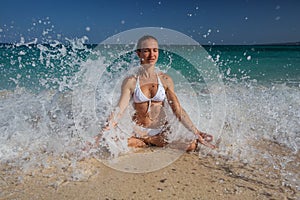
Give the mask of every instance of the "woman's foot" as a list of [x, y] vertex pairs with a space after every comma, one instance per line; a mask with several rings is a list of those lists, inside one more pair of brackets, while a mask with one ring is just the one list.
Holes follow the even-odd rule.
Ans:
[[129, 137], [127, 143], [128, 141], [128, 147], [139, 148], [143, 148], [148, 146], [144, 141], [139, 138], [135, 137]]
[[[212, 149], [214, 149], [217, 147], [209, 142], [211, 142], [213, 137], [210, 135], [206, 134], [204, 135], [203, 136], [205, 136], [200, 139], [193, 140], [188, 147], [187, 146], [186, 152], [196, 151], [198, 147], [198, 143], [199, 143]], [[202, 133], [201, 135], [202, 137]]]
[[196, 151], [198, 147], [198, 140], [193, 140], [195, 141], [191, 141], [193, 142], [187, 147], [186, 152]]

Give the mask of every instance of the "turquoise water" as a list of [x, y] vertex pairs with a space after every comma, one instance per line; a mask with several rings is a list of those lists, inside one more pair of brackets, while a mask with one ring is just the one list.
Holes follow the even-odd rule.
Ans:
[[218, 62], [222, 71], [226, 72], [227, 77], [236, 77], [241, 78], [246, 76], [250, 79], [255, 79], [261, 82], [277, 82], [289, 84], [295, 84], [299, 83], [300, 75], [300, 46], [270, 46], [266, 45], [264, 46], [215, 46], [211, 48], [207, 48], [214, 57], [218, 57]]
[[[105, 121], [117, 100], [121, 82], [128, 72], [134, 71], [138, 64], [138, 60], [134, 52], [117, 52], [113, 49], [100, 47], [101, 52], [95, 50], [96, 45], [85, 45], [77, 41], [66, 44], [56, 42], [48, 44], [0, 44], [0, 161], [14, 162], [26, 169], [35, 165], [49, 153], [59, 155], [73, 153], [75, 159], [82, 156], [78, 149], [83, 145], [83, 139], [87, 139], [96, 134]], [[300, 175], [285, 171], [287, 167], [299, 152], [300, 140], [300, 46], [203, 46], [207, 54], [204, 59], [211, 61], [218, 70], [218, 73], [211, 73], [209, 68], [202, 70], [203, 63], [199, 63], [199, 69], [179, 55], [168, 50], [160, 50], [160, 57], [157, 65], [159, 69], [170, 74], [173, 78], [178, 96], [183, 106], [200, 129], [209, 132], [222, 140], [220, 147], [216, 154], [248, 163], [254, 163], [258, 155], [281, 170], [290, 184], [298, 186]], [[251, 144], [264, 139], [273, 141], [290, 149], [292, 153], [280, 159], [275, 152], [263, 153]], [[81, 107], [77, 107], [78, 101], [96, 111], [96, 117], [84, 113]], [[224, 126], [220, 132], [214, 120], [214, 115], [222, 118]], [[214, 85], [214, 80], [222, 80], [222, 89]], [[97, 82], [97, 88], [89, 90], [91, 82]], [[86, 90], [77, 92], [78, 87], [83, 83]], [[183, 55], [188, 48], [177, 47], [177, 52], [181, 50]], [[114, 60], [109, 65], [105, 64], [108, 55], [112, 56], [108, 60]], [[218, 114], [214, 109], [222, 111], [225, 115]], [[212, 100], [213, 96], [221, 98], [217, 101]], [[212, 75], [221, 78], [214, 79]], [[191, 61], [196, 58], [190, 57]]]
[[[81, 49], [67, 45], [58, 44], [52, 45], [20, 45], [2, 44], [0, 47], [0, 90], [13, 90], [17, 87], [24, 87], [30, 89], [39, 90], [50, 87], [55, 88], [59, 87], [59, 83], [64, 80], [70, 80], [79, 69], [81, 63], [85, 61], [90, 55], [94, 45], [90, 45], [82, 46]], [[238, 81], [246, 79], [249, 80], [256, 80], [261, 83], [282, 83], [295, 85], [299, 84], [300, 76], [300, 46], [204, 46], [213, 59], [218, 64], [220, 72], [224, 75], [224, 81]], [[158, 65], [169, 64], [170, 55], [175, 61], [171, 67], [179, 71], [193, 81], [197, 81], [194, 77], [193, 67], [186, 61], [179, 56], [169, 52], [161, 51]], [[128, 57], [122, 59], [129, 61], [133, 53], [127, 55]], [[200, 82], [201, 77], [197, 77]]]

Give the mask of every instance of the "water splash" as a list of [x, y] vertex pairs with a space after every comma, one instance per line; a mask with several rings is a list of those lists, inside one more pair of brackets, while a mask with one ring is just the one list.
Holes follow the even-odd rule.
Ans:
[[[97, 154], [101, 149], [88, 153], [82, 151], [86, 141], [93, 141], [93, 136], [99, 133], [107, 118], [118, 100], [116, 94], [120, 93], [121, 84], [124, 77], [134, 72], [134, 68], [138, 62], [133, 53], [125, 54], [112, 52], [107, 48], [107, 53], [118, 58], [112, 66], [105, 65], [105, 57], [86, 44], [88, 38], [84, 37], [73, 40], [68, 39], [63, 43], [53, 39], [48, 40], [48, 44], [38, 44], [36, 39], [27, 43], [23, 38], [18, 44], [1, 46], [1, 90], [0, 97], [1, 101], [0, 110], [2, 114], [0, 118], [0, 156], [1, 162], [20, 167], [23, 171], [29, 171], [36, 167], [54, 165], [64, 168], [71, 163], [76, 170], [76, 162], [86, 157]], [[252, 50], [242, 52], [240, 57], [230, 57], [224, 58], [220, 52], [209, 57], [220, 64], [226, 81], [226, 122], [221, 135], [222, 140], [218, 150], [210, 153], [216, 156], [223, 156], [231, 160], [237, 160], [246, 163], [254, 163], [263, 160], [279, 170], [289, 183], [296, 185], [299, 180], [297, 172], [290, 170], [292, 161], [298, 159], [299, 147], [299, 131], [300, 113], [299, 84], [279, 83], [275, 82], [266, 84], [257, 79], [257, 74], [252, 75], [253, 70], [243, 68], [245, 62], [250, 62], [255, 65], [259, 62], [256, 58], [258, 51]], [[186, 72], [185, 76], [189, 78], [192, 90], [188, 90], [180, 81], [176, 82], [176, 90], [182, 105], [187, 111], [200, 129], [217, 136], [217, 128], [207, 122], [212, 118], [210, 94], [218, 94], [218, 89], [208, 88], [200, 77], [196, 79], [193, 73]], [[127, 115], [121, 122], [121, 130], [111, 131], [106, 132], [104, 136], [108, 140], [102, 143], [102, 147], [107, 147], [109, 154], [115, 156], [129, 151], [126, 142], [127, 135], [123, 133], [130, 133], [130, 117], [134, 108], [129, 107]], [[173, 65], [178, 65], [176, 55], [166, 51], [161, 53], [163, 58], [158, 65], [165, 72], [171, 72]], [[97, 90], [86, 90], [82, 93], [76, 94], [75, 89], [81, 81], [84, 75], [91, 77], [90, 81], [97, 84]], [[81, 101], [87, 105], [95, 105], [96, 114], [80, 113], [80, 108], [73, 100], [73, 95], [80, 95]], [[269, 145], [276, 144], [287, 148], [291, 152], [282, 156], [282, 150], [277, 152], [273, 149], [266, 151]], [[105, 69], [102, 77], [99, 81], [97, 74], [86, 74], [86, 68]], [[67, 160], [65, 164], [61, 161], [48, 161], [49, 156], [56, 156]], [[74, 171], [73, 178], [77, 180], [83, 177], [80, 171]], [[200, 114], [195, 111], [193, 102], [197, 102], [200, 107]], [[256, 145], [262, 141], [267, 141], [263, 147]], [[74, 117], [74, 110], [78, 109], [80, 114]], [[96, 94], [94, 99], [90, 99], [91, 93]]]

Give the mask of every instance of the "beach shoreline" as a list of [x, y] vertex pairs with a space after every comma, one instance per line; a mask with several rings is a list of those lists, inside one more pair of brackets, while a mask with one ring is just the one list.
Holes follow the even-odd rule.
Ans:
[[[213, 157], [208, 155], [200, 158], [198, 153], [184, 153], [178, 160], [164, 168], [156, 171], [145, 173], [132, 173], [117, 171], [105, 165], [94, 158], [88, 158], [77, 162], [76, 167], [71, 164], [63, 164], [59, 167], [39, 167], [31, 171], [25, 173], [20, 171], [9, 172], [8, 166], [1, 165], [1, 185], [0, 199], [99, 199], [221, 199], [244, 199], [248, 200], [257, 199], [299, 199], [299, 191], [287, 185], [282, 184], [283, 180], [278, 170], [270, 168], [268, 172], [259, 170], [259, 166]], [[76, 177], [76, 170], [80, 172], [80, 177]]]

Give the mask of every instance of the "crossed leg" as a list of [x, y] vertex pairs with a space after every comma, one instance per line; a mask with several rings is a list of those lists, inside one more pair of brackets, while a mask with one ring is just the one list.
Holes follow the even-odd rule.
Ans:
[[145, 147], [149, 145], [153, 145], [159, 147], [163, 147], [167, 145], [166, 138], [164, 133], [160, 133], [160, 134], [154, 136], [138, 137], [133, 136], [129, 138], [128, 139], [128, 146], [131, 147], [137, 148], [141, 148]]
[[[129, 147], [138, 148], [142, 148], [152, 145], [159, 147], [163, 147], [167, 145], [165, 134], [161, 133], [160, 134], [153, 136], [141, 137], [137, 137], [133, 136], [129, 138], [128, 139], [128, 145]], [[197, 149], [198, 145], [198, 143], [200, 143], [211, 148], [215, 148], [215, 146], [209, 143], [213, 140], [213, 137], [212, 136], [208, 134], [202, 133], [201, 136], [202, 138], [197, 139], [192, 141], [185, 149], [187, 152], [194, 151]]]
[[129, 138], [128, 137], [127, 143], [128, 141], [128, 145], [129, 147], [138, 148], [143, 148], [149, 146], [141, 139], [143, 138], [140, 138], [133, 136]]

